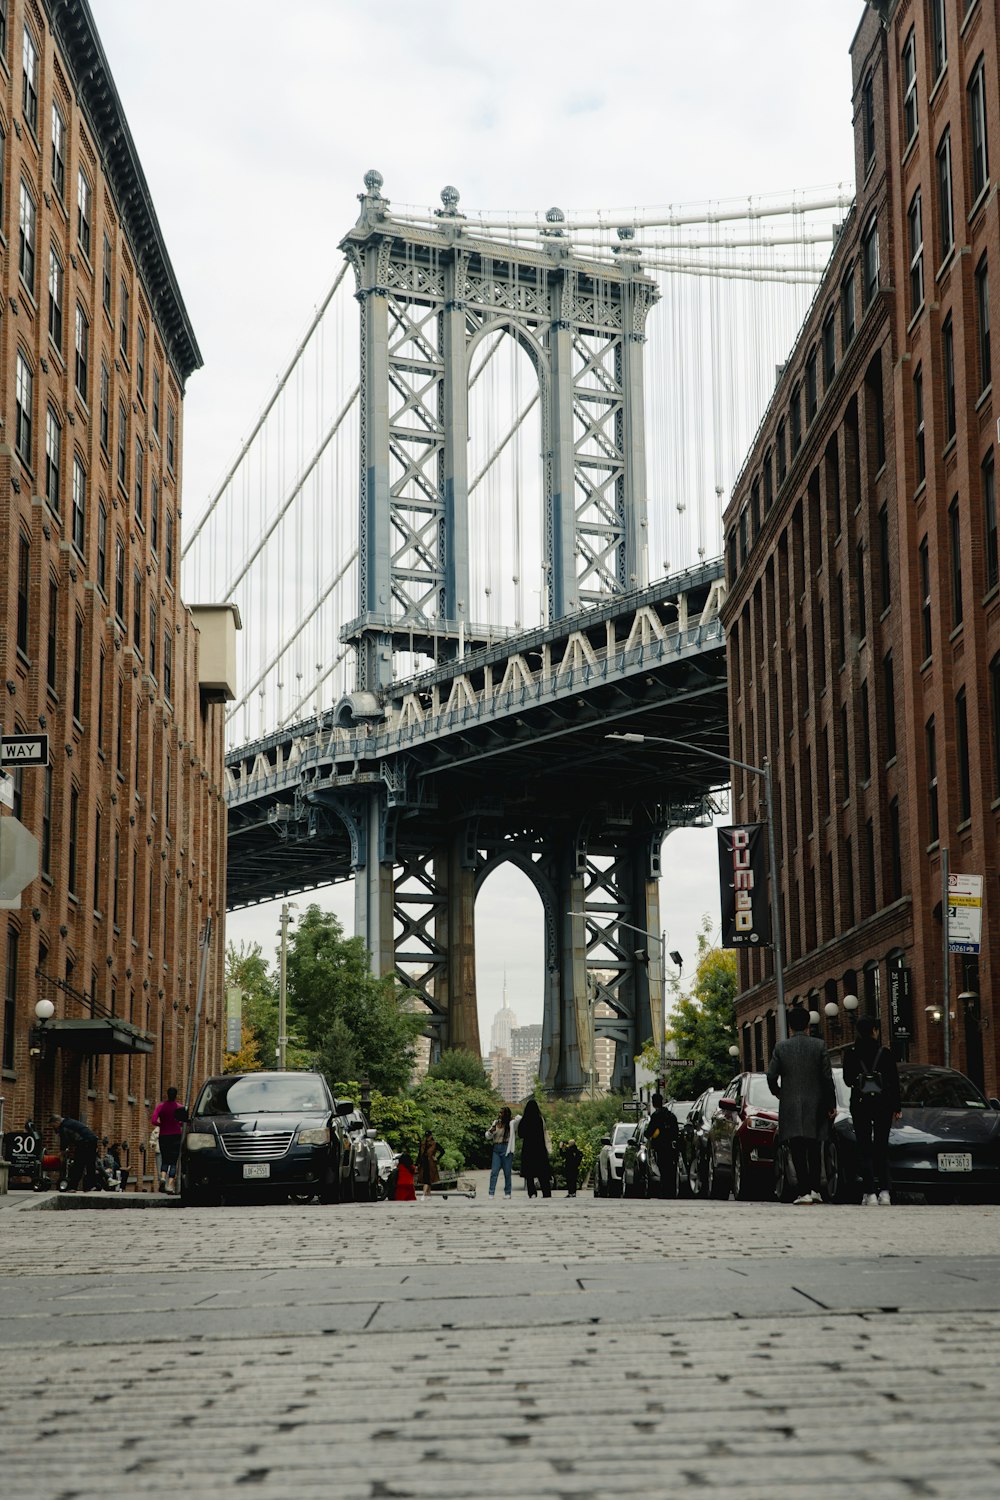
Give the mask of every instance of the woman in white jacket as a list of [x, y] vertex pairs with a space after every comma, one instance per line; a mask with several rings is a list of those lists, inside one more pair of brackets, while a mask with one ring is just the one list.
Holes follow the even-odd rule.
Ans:
[[492, 1143], [493, 1148], [489, 1192], [490, 1198], [494, 1197], [498, 1178], [502, 1169], [504, 1176], [504, 1196], [510, 1199], [512, 1191], [512, 1167], [515, 1142], [515, 1132], [522, 1116], [513, 1117], [510, 1108], [505, 1105], [486, 1133], [486, 1139]]

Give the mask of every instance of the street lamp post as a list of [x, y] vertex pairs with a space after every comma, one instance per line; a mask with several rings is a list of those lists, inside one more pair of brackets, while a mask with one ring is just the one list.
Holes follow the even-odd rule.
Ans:
[[[665, 975], [667, 931], [662, 931], [659, 935], [615, 917], [615, 924], [646, 937], [659, 945], [660, 957], [661, 995], [660, 1075], [662, 1084], [665, 1084], [666, 1068], [666, 1049], [665, 1034], [666, 1000]], [[596, 997], [596, 992], [591, 1005], [591, 1061], [593, 1066], [594, 1008]], [[567, 915], [587, 919], [587, 912], [568, 910]]]
[[611, 733], [604, 738], [631, 743], [663, 744], [691, 751], [696, 754], [737, 767], [764, 779], [767, 810], [767, 835], [770, 872], [770, 898], [773, 939], [776, 992], [776, 1033], [779, 1041], [787, 1038], [784, 981], [784, 963], [780, 907], [779, 905], [773, 810], [773, 794], [771, 768], [766, 756], [762, 766], [756, 766], [698, 745], [669, 737], [629, 733]]
[[287, 941], [289, 924], [292, 919], [290, 911], [296, 903], [282, 903], [280, 927], [279, 986], [278, 1028], [276, 1055], [277, 1069], [283, 1072], [286, 1068], [287, 1030], [286, 1020], [287, 998]]

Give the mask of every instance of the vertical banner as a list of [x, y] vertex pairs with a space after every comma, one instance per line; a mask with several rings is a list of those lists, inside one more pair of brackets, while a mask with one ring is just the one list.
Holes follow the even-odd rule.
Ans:
[[242, 1006], [243, 994], [240, 988], [235, 986], [229, 986], [226, 991], [226, 1052], [235, 1053], [240, 1051], [242, 1043]]
[[764, 824], [752, 824], [718, 829], [722, 931], [721, 946], [727, 948], [770, 944], [772, 940], [767, 882], [766, 828]]

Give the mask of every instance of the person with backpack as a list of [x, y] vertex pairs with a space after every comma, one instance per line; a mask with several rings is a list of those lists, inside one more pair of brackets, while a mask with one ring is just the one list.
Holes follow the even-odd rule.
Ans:
[[844, 1083], [851, 1088], [851, 1113], [857, 1145], [863, 1185], [862, 1206], [887, 1206], [891, 1205], [888, 1143], [892, 1120], [901, 1118], [901, 1102], [898, 1072], [895, 1060], [890, 1051], [881, 1044], [879, 1020], [864, 1015], [856, 1020], [854, 1044], [846, 1049], [843, 1060]]

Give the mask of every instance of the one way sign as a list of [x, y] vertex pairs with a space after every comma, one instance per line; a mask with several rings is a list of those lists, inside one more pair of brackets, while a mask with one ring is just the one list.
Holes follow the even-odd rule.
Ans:
[[33, 735], [7, 735], [0, 737], [0, 766], [47, 766], [49, 762], [49, 738], [47, 734]]

